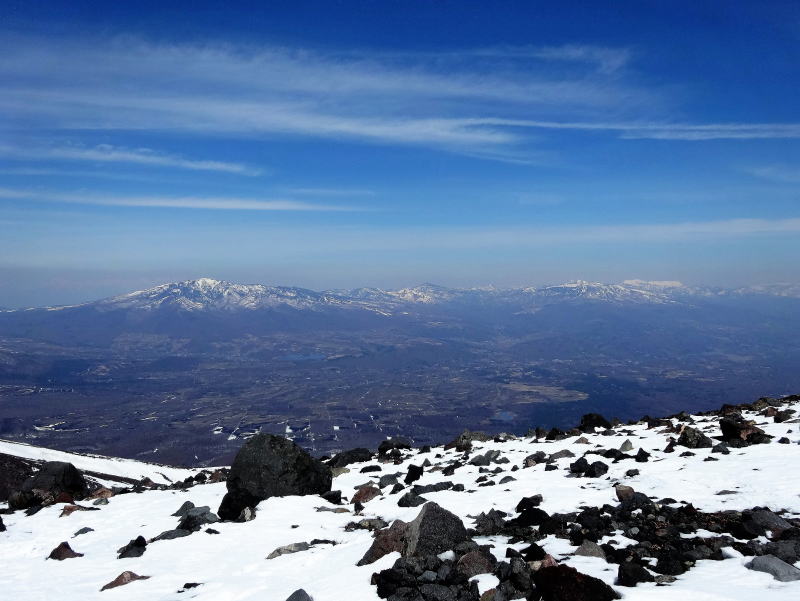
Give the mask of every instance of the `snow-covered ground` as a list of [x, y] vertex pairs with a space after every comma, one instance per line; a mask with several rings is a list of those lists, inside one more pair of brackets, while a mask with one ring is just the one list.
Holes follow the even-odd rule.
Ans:
[[[178, 600], [182, 599], [282, 601], [298, 588], [303, 588], [317, 601], [379, 599], [369, 579], [373, 573], [392, 566], [399, 554], [391, 553], [370, 566], [355, 566], [373, 542], [368, 530], [344, 531], [345, 524], [362, 518], [349, 513], [319, 512], [316, 507], [335, 508], [317, 496], [273, 498], [263, 501], [253, 522], [212, 524], [219, 534], [197, 532], [188, 537], [151, 543], [141, 558], [117, 559], [116, 550], [140, 534], [149, 539], [178, 525], [173, 514], [185, 500], [216, 511], [226, 490], [224, 483], [195, 486], [187, 491], [149, 491], [112, 497], [99, 511], [76, 512], [60, 518], [61, 505], [47, 507], [29, 518], [22, 512], [1, 516], [8, 529], [0, 535], [0, 589], [4, 598], [29, 601], [59, 599]], [[718, 461], [704, 461], [711, 449], [693, 449], [694, 457], [680, 457], [683, 447], [670, 454], [663, 453], [669, 435], [643, 424], [619, 427], [615, 436], [588, 434], [589, 445], [577, 443], [575, 436], [558, 442], [534, 442], [530, 437], [502, 443], [474, 443], [473, 456], [495, 448], [511, 461], [502, 468], [516, 480], [502, 485], [478, 487], [479, 467], [466, 464], [448, 478], [428, 467], [417, 485], [449, 480], [467, 490], [427, 493], [423, 496], [460, 516], [467, 527], [473, 526], [473, 516], [494, 508], [513, 514], [520, 498], [538, 493], [545, 497], [540, 507], [548, 513], [576, 511], [582, 505], [617, 504], [614, 483], [623, 482], [654, 498], [674, 497], [705, 512], [766, 506], [789, 517], [800, 517], [800, 423], [779, 423], [750, 412], [745, 413], [774, 438], [773, 442], [713, 455]], [[614, 587], [628, 601], [800, 600], [800, 582], [779, 583], [769, 575], [744, 568], [747, 559], [730, 548], [729, 558], [721, 561], [703, 560], [667, 587], [643, 582], [634, 588]], [[558, 470], [544, 471], [544, 465], [508, 471], [533, 452], [569, 449], [578, 457], [596, 445], [617, 449], [626, 439], [653, 455], [648, 463], [608, 462], [610, 471], [602, 478], [566, 477], [570, 458], [558, 460]], [[350, 471], [335, 478], [332, 486], [350, 498], [357, 487], [386, 474], [401, 473], [428, 458], [436, 466], [461, 456], [457, 451], [435, 448], [428, 454], [413, 452], [400, 464], [371, 462], [349, 465]], [[571, 556], [575, 549], [567, 540], [550, 536], [539, 543], [558, 560], [614, 585], [618, 567], [599, 558]], [[412, 521], [421, 508], [400, 508], [396, 502], [406, 491], [391, 495], [386, 487], [382, 496], [367, 502], [361, 516]], [[19, 445], [13, 449], [2, 442], [0, 452], [73, 461], [76, 466], [103, 472], [100, 461], [122, 462], [106, 458], [85, 458], [57, 453]], [[315, 545], [309, 550], [268, 560], [267, 555], [281, 545], [326, 538], [339, 543]], [[99, 589], [126, 569], [151, 578], [107, 591]], [[58, 561], [44, 559], [63, 540], [85, 557]], [[503, 536], [476, 538], [494, 545], [496, 557], [501, 561], [509, 544]], [[696, 427], [718, 435], [717, 417], [694, 416]], [[130, 474], [147, 475], [160, 467], [124, 461]], [[498, 580], [489, 574], [478, 577], [481, 591], [491, 588]], [[381, 472], [359, 473], [365, 465], [381, 465]], [[95, 530], [73, 538], [75, 531], [87, 526]], [[639, 476], [625, 477], [631, 467], [641, 470]], [[203, 583], [180, 593], [183, 583]], [[791, 444], [777, 444], [778, 437], [788, 436]], [[620, 546], [632, 542], [617, 536]], [[738, 494], [717, 494], [726, 489]], [[510, 545], [520, 550], [526, 543]]]
[[149, 478], [154, 482], [160, 484], [169, 484], [173, 482], [180, 481], [199, 472], [200, 468], [181, 468], [127, 459], [88, 454], [76, 454], [34, 446], [23, 443], [8, 441], [0, 439], [0, 453], [33, 460], [70, 462], [82, 471], [88, 471], [137, 480]]

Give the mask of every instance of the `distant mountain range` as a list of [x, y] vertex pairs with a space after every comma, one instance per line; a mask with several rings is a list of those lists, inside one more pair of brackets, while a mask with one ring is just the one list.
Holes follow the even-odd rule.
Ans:
[[533, 422], [561, 425], [586, 412], [602, 409], [623, 418], [682, 407], [704, 408], [713, 399], [739, 400], [767, 392], [778, 396], [800, 388], [800, 287], [790, 284], [736, 289], [689, 287], [677, 282], [628, 280], [617, 284], [574, 282], [544, 287], [455, 289], [429, 284], [396, 290], [367, 289], [314, 291], [303, 288], [236, 284], [205, 278], [169, 284], [83, 304], [0, 312], [0, 437], [45, 440], [68, 447], [133, 455], [155, 453], [163, 461], [218, 460], [231, 451], [238, 437], [261, 431], [284, 432], [288, 427], [300, 441], [321, 451], [375, 444], [390, 434], [411, 434], [419, 441], [434, 442], [469, 427], [503, 431]]
[[27, 313], [39, 311], [71, 311], [89, 308], [102, 312], [125, 310], [143, 311], [174, 310], [191, 312], [204, 311], [249, 311], [283, 308], [302, 310], [355, 309], [386, 315], [426, 306], [456, 304], [496, 304], [519, 310], [534, 309], [538, 306], [565, 301], [600, 301], [616, 303], [660, 303], [689, 302], [693, 299], [705, 299], [744, 296], [765, 296], [800, 298], [800, 284], [777, 284], [730, 289], [686, 286], [676, 281], [627, 280], [613, 284], [590, 282], [580, 280], [551, 286], [514, 288], [450, 288], [429, 283], [397, 290], [385, 290], [374, 288], [317, 291], [296, 287], [240, 284], [206, 278], [168, 283], [148, 289], [81, 304], [2, 311], [6, 313]]

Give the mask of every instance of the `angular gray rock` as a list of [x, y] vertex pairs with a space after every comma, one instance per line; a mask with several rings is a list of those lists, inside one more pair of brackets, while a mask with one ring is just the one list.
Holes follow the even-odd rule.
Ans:
[[456, 545], [469, 539], [466, 529], [460, 518], [433, 502], [429, 502], [423, 506], [418, 516], [409, 523], [406, 531], [402, 556], [408, 557], [417, 555], [421, 556], [434, 555], [453, 549]]
[[596, 557], [606, 559], [606, 555], [603, 549], [596, 543], [586, 539], [575, 551], [575, 555], [590, 557]]
[[360, 566], [370, 564], [391, 552], [402, 552], [404, 544], [404, 540], [408, 525], [407, 523], [397, 519], [390, 527], [375, 532], [373, 542], [371, 546], [362, 558], [356, 565]]
[[713, 441], [707, 436], [700, 431], [689, 426], [685, 426], [676, 444], [690, 448], [710, 448], [714, 446]]
[[787, 582], [800, 580], [800, 569], [793, 566], [772, 555], [765, 555], [756, 557], [744, 566], [750, 569], [771, 574], [777, 580], [783, 582]]
[[277, 548], [270, 553], [267, 557], [267, 559], [273, 559], [282, 555], [295, 553], [308, 550], [310, 547], [307, 542], [299, 542], [286, 545]]

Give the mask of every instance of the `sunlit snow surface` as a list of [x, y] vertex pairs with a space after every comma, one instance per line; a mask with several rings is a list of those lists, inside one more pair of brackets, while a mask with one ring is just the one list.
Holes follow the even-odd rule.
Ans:
[[79, 469], [89, 471], [138, 480], [148, 477], [157, 484], [169, 484], [176, 481], [180, 481], [197, 473], [200, 469], [193, 469], [179, 468], [131, 460], [94, 455], [79, 455], [30, 445], [22, 443], [0, 440], [0, 453], [6, 454], [28, 459], [48, 461], [61, 461], [70, 462]]
[[[140, 534], [149, 538], [178, 525], [172, 514], [186, 500], [216, 509], [225, 491], [225, 483], [196, 486], [188, 491], [153, 491], [114, 497], [100, 511], [76, 512], [60, 519], [61, 506], [49, 507], [28, 518], [21, 512], [2, 516], [9, 530], [0, 534], [0, 588], [3, 598], [19, 600], [57, 599], [179, 599], [284, 601], [297, 588], [304, 588], [318, 601], [377, 599], [375, 587], [370, 585], [371, 573], [390, 567], [399, 555], [394, 553], [369, 566], [355, 567], [373, 540], [367, 531], [344, 532], [344, 527], [354, 515], [315, 511], [315, 507], [331, 506], [316, 496], [273, 498], [261, 503], [254, 522], [214, 524], [220, 534], [195, 533], [189, 537], [152, 543], [141, 558], [116, 559], [116, 550]], [[506, 473], [518, 479], [507, 484], [480, 488], [474, 484], [479, 474], [477, 466], [463, 466], [450, 478], [427, 469], [418, 485], [448, 480], [464, 484], [468, 492], [445, 491], [423, 495], [459, 515], [468, 527], [474, 525], [469, 516], [494, 508], [512, 513], [520, 497], [540, 493], [545, 497], [541, 506], [547, 513], [574, 511], [583, 505], [616, 504], [613, 483], [622, 481], [647, 494], [690, 502], [705, 512], [766, 506], [800, 517], [800, 437], [797, 423], [773, 424], [771, 419], [747, 413], [776, 438], [773, 443], [732, 450], [730, 455], [713, 454], [720, 461], [704, 462], [711, 449], [695, 449], [696, 457], [679, 458], [680, 451], [665, 455], [666, 435], [642, 425], [628, 427], [634, 434], [613, 436], [588, 435], [591, 445], [575, 444], [575, 438], [545, 444], [522, 439], [504, 443], [475, 443], [473, 454], [496, 448], [512, 461], [503, 468], [521, 464], [524, 457], [540, 449], [548, 453], [567, 447], [579, 456], [596, 444], [618, 448], [625, 439], [653, 454], [650, 462], [641, 464], [628, 460], [610, 464], [607, 477], [595, 479], [565, 477], [570, 458], [558, 461], [559, 470], [546, 472], [542, 465]], [[731, 550], [731, 559], [701, 562], [671, 585], [639, 584], [636, 588], [615, 587], [626, 600], [800, 600], [800, 582], [781, 583], [766, 574], [743, 568], [746, 559]], [[350, 465], [351, 471], [334, 479], [334, 487], [349, 497], [357, 486], [385, 474], [405, 471], [428, 457], [435, 464], [461, 455], [435, 448], [430, 454], [413, 454], [400, 465], [382, 464], [383, 472], [361, 474], [358, 469], [373, 462]], [[568, 541], [550, 536], [540, 543], [557, 559], [613, 585], [618, 567], [596, 558], [568, 557], [574, 549]], [[420, 509], [397, 507], [398, 493], [368, 501], [362, 516], [412, 520]], [[311, 550], [266, 560], [275, 547], [316, 538], [338, 540], [338, 546], [318, 545]], [[100, 588], [126, 569], [151, 578], [101, 593]], [[86, 556], [60, 562], [44, 559], [61, 540]], [[109, 472], [115, 460], [73, 457], [79, 467]], [[497, 558], [503, 560], [508, 543], [504, 537], [482, 537], [476, 540], [494, 544]], [[697, 417], [698, 427], [708, 427], [709, 436], [719, 434], [715, 418]], [[481, 592], [498, 582], [489, 574], [478, 577]], [[117, 462], [127, 474], [138, 473], [128, 462]], [[73, 539], [72, 535], [85, 525], [95, 530]], [[642, 475], [625, 479], [625, 470], [639, 468]], [[178, 593], [186, 582], [200, 582], [201, 586]], [[789, 436], [790, 445], [776, 443], [780, 436]], [[733, 495], [716, 495], [723, 489], [739, 491]], [[621, 546], [631, 543], [621, 536], [615, 538]], [[152, 465], [138, 470], [148, 474]]]

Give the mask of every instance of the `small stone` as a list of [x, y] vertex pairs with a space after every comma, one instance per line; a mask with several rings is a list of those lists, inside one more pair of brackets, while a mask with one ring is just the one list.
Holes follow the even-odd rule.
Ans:
[[586, 539], [575, 551], [575, 555], [600, 558], [606, 560], [606, 555], [603, 549], [596, 543]]
[[407, 485], [412, 483], [418, 480], [422, 477], [424, 471], [422, 466], [410, 465], [406, 476], [403, 482]]
[[615, 487], [616, 496], [621, 503], [633, 497], [635, 490], [631, 487], [626, 485], [618, 484]]
[[627, 561], [620, 564], [618, 571], [618, 576], [617, 583], [622, 586], [632, 587], [641, 582], [654, 582], [654, 576], [645, 568], [639, 564]]
[[183, 517], [191, 509], [196, 508], [193, 502], [187, 500], [182, 504], [178, 510], [171, 515], [174, 517]]
[[772, 555], [765, 555], [756, 557], [744, 566], [750, 569], [771, 574], [777, 580], [783, 582], [787, 582], [800, 580], [800, 569], [793, 566]]
[[118, 559], [139, 557], [143, 555], [146, 549], [147, 541], [141, 535], [136, 538], [131, 540], [128, 544], [118, 549]]
[[75, 552], [67, 542], [63, 542], [53, 549], [47, 559], [52, 559], [60, 561], [70, 558], [84, 557], [84, 554]]
[[416, 495], [411, 492], [408, 492], [399, 499], [397, 503], [399, 507], [416, 507], [422, 505], [428, 500], [421, 496]]
[[286, 545], [277, 548], [270, 553], [267, 557], [267, 559], [273, 559], [282, 555], [295, 553], [308, 550], [310, 547], [307, 542], [299, 542]]
[[371, 485], [367, 486], [364, 486], [358, 489], [358, 490], [354, 495], [352, 499], [352, 503], [366, 503], [371, 500], [381, 495], [381, 490], [377, 487]]
[[142, 576], [130, 571], [123, 571], [117, 578], [103, 586], [100, 590], [101, 592], [110, 589], [125, 585], [136, 580], [148, 579], [150, 576]]
[[89, 527], [82, 527], [74, 533], [73, 538], [94, 531], [94, 529]]

